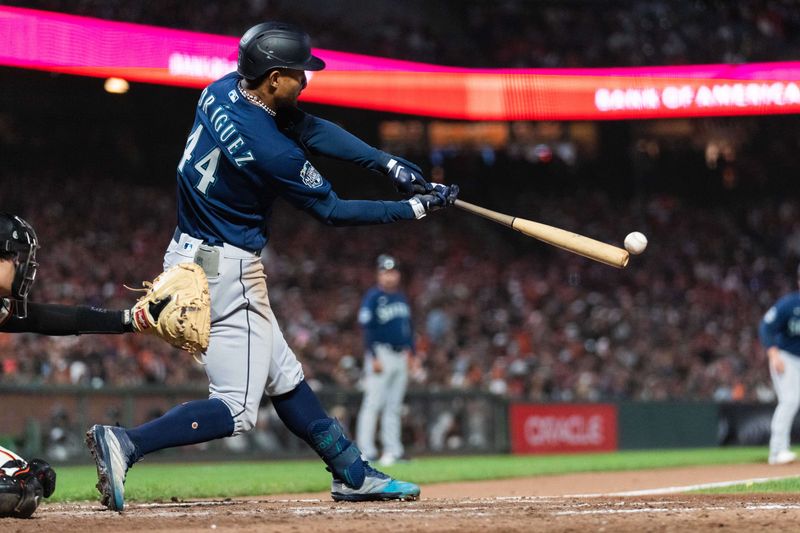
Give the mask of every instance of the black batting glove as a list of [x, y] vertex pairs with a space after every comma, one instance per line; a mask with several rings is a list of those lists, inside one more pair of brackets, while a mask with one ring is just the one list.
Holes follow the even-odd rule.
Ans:
[[384, 168], [384, 172], [391, 177], [395, 187], [404, 197], [411, 197], [417, 194], [425, 194], [431, 191], [432, 187], [423, 177], [421, 169], [415, 164], [399, 156], [389, 155], [390, 159]]
[[447, 186], [440, 184], [429, 184], [431, 188], [430, 192], [426, 194], [418, 194], [412, 197], [409, 201], [417, 219], [424, 217], [427, 213], [446, 208], [453, 205], [459, 193], [459, 186], [454, 184]]

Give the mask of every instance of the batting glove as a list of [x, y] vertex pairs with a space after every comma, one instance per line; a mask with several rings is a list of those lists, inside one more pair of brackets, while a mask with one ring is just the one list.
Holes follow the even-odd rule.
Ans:
[[385, 173], [390, 176], [397, 190], [405, 197], [410, 197], [416, 194], [424, 194], [430, 192], [432, 187], [423, 177], [421, 169], [416, 164], [397, 156], [389, 155], [390, 158], [384, 169]]
[[411, 206], [417, 219], [423, 218], [427, 213], [439, 210], [453, 205], [459, 193], [459, 186], [454, 184], [447, 186], [440, 184], [431, 184], [431, 191], [427, 194], [417, 194], [409, 200]]

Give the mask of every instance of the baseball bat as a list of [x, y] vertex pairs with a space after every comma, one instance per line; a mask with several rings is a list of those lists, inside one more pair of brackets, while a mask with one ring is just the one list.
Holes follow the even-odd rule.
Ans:
[[617, 268], [623, 268], [628, 264], [629, 254], [626, 250], [588, 237], [555, 227], [525, 219], [501, 213], [488, 209], [457, 199], [454, 205], [459, 208], [511, 228], [536, 239], [565, 250]]

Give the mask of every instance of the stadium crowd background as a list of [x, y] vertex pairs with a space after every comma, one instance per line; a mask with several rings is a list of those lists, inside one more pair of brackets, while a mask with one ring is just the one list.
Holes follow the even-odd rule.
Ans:
[[[774, 398], [755, 326], [775, 297], [795, 287], [793, 273], [800, 255], [800, 203], [785, 187], [797, 166], [796, 120], [757, 118], [695, 121], [712, 128], [736, 129], [739, 139], [735, 157], [685, 143], [652, 149], [630, 140], [628, 176], [608, 187], [591, 179], [621, 163], [608, 161], [602, 152], [576, 165], [556, 154], [544, 160], [514, 146], [487, 154], [485, 149], [411, 153], [431, 175], [464, 184], [464, 198], [482, 198], [489, 206], [619, 243], [628, 231], [642, 230], [652, 242], [645, 255], [621, 272], [542, 245], [458, 212], [437, 213], [424, 221], [377, 228], [329, 229], [283, 205], [276, 214], [272, 240], [264, 257], [272, 304], [288, 340], [302, 360], [312, 385], [354, 387], [359, 382], [362, 347], [356, 315], [362, 293], [374, 282], [374, 257], [388, 251], [398, 256], [412, 303], [422, 367], [412, 387], [475, 389], [527, 400], [697, 399], [770, 401]], [[299, 9], [289, 1], [209, 2], [41, 1], [8, 4], [218, 33], [239, 34], [254, 20], [276, 18], [303, 23], [319, 47], [437, 63], [484, 67], [618, 66], [797, 59], [800, 15], [790, 1], [740, 2], [408, 2], [400, 14], [387, 3], [374, 3], [381, 16], [366, 26], [357, 9], [350, 19], [326, 2], [307, 2], [315, 9]], [[40, 274], [33, 300], [121, 307], [130, 306], [136, 296], [122, 287], [156, 275], [175, 223], [173, 178], [167, 171], [159, 185], [99, 173], [89, 164], [68, 171], [54, 162], [40, 160], [25, 171], [0, 171], [4, 209], [22, 213], [35, 225], [43, 244]], [[142, 335], [50, 338], [27, 335], [0, 335], [0, 382], [11, 383], [78, 384], [92, 386], [206, 383], [203, 369], [188, 357]], [[385, 178], [329, 174], [338, 191], [354, 196], [387, 192]], [[7, 149], [20, 149], [19, 120], [0, 120], [0, 139]], [[148, 158], [145, 148], [116, 145], [123, 157]]]
[[683, 2], [660, 0], [536, 0], [506, 0], [492, 3], [482, 0], [404, 0], [401, 4], [384, 0], [366, 2], [362, 0], [249, 0], [226, 2], [217, 0], [144, 2], [128, 0], [10, 0], [8, 4], [125, 21], [239, 36], [256, 20], [277, 19], [301, 24], [313, 36], [316, 47], [432, 63], [485, 68], [596, 67], [699, 63], [730, 63], [794, 59], [800, 42], [800, 15], [793, 0], [764, 0], [741, 2], [718, 0], [694, 0]]

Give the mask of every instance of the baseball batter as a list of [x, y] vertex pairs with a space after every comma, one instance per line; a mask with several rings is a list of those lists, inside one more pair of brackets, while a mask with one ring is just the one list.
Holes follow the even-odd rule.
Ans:
[[[324, 69], [324, 62], [311, 54], [309, 36], [296, 26], [270, 21], [250, 28], [240, 40], [237, 72], [224, 76], [204, 89], [197, 104], [195, 119], [177, 168], [178, 226], [165, 254], [164, 267], [191, 261], [202, 266], [208, 278], [212, 304], [210, 345], [203, 360], [209, 381], [209, 399], [180, 404], [161, 417], [134, 429], [96, 425], [87, 432], [87, 442], [97, 465], [102, 502], [113, 511], [124, 509], [124, 483], [128, 469], [146, 454], [164, 448], [197, 443], [239, 434], [254, 428], [261, 395], [266, 391], [283, 423], [317, 452], [332, 474], [333, 500], [417, 499], [420, 487], [394, 479], [370, 467], [336, 420], [329, 417], [305, 381], [301, 366], [285, 341], [271, 309], [260, 255], [269, 238], [269, 224], [274, 202], [279, 196], [327, 225], [375, 224], [423, 218], [427, 213], [453, 204], [459, 188], [428, 185], [412, 165], [367, 145], [336, 126], [296, 109], [297, 99], [307, 82], [305, 72]], [[346, 201], [338, 198], [328, 182], [308, 160], [304, 150], [349, 161], [389, 174], [401, 190], [414, 196], [404, 201]]]
[[364, 366], [364, 394], [357, 424], [357, 441], [365, 457], [369, 459], [377, 457], [375, 435], [379, 414], [381, 418], [381, 433], [382, 453], [379, 463], [384, 466], [392, 465], [404, 456], [404, 449], [401, 438], [401, 417], [403, 400], [407, 387], [410, 358], [414, 353], [413, 331], [409, 304], [405, 296], [399, 289], [401, 275], [394, 257], [383, 254], [377, 258], [377, 285], [367, 292], [360, 307], [358, 318], [364, 332], [365, 355]]
[[[778, 400], [771, 422], [770, 452], [768, 462], [773, 465], [787, 464], [796, 460], [797, 455], [790, 450], [790, 438], [792, 425], [800, 403], [800, 292], [793, 292], [783, 297], [764, 315], [759, 328], [759, 336], [769, 358], [770, 373]], [[800, 266], [797, 272], [800, 285]]]

